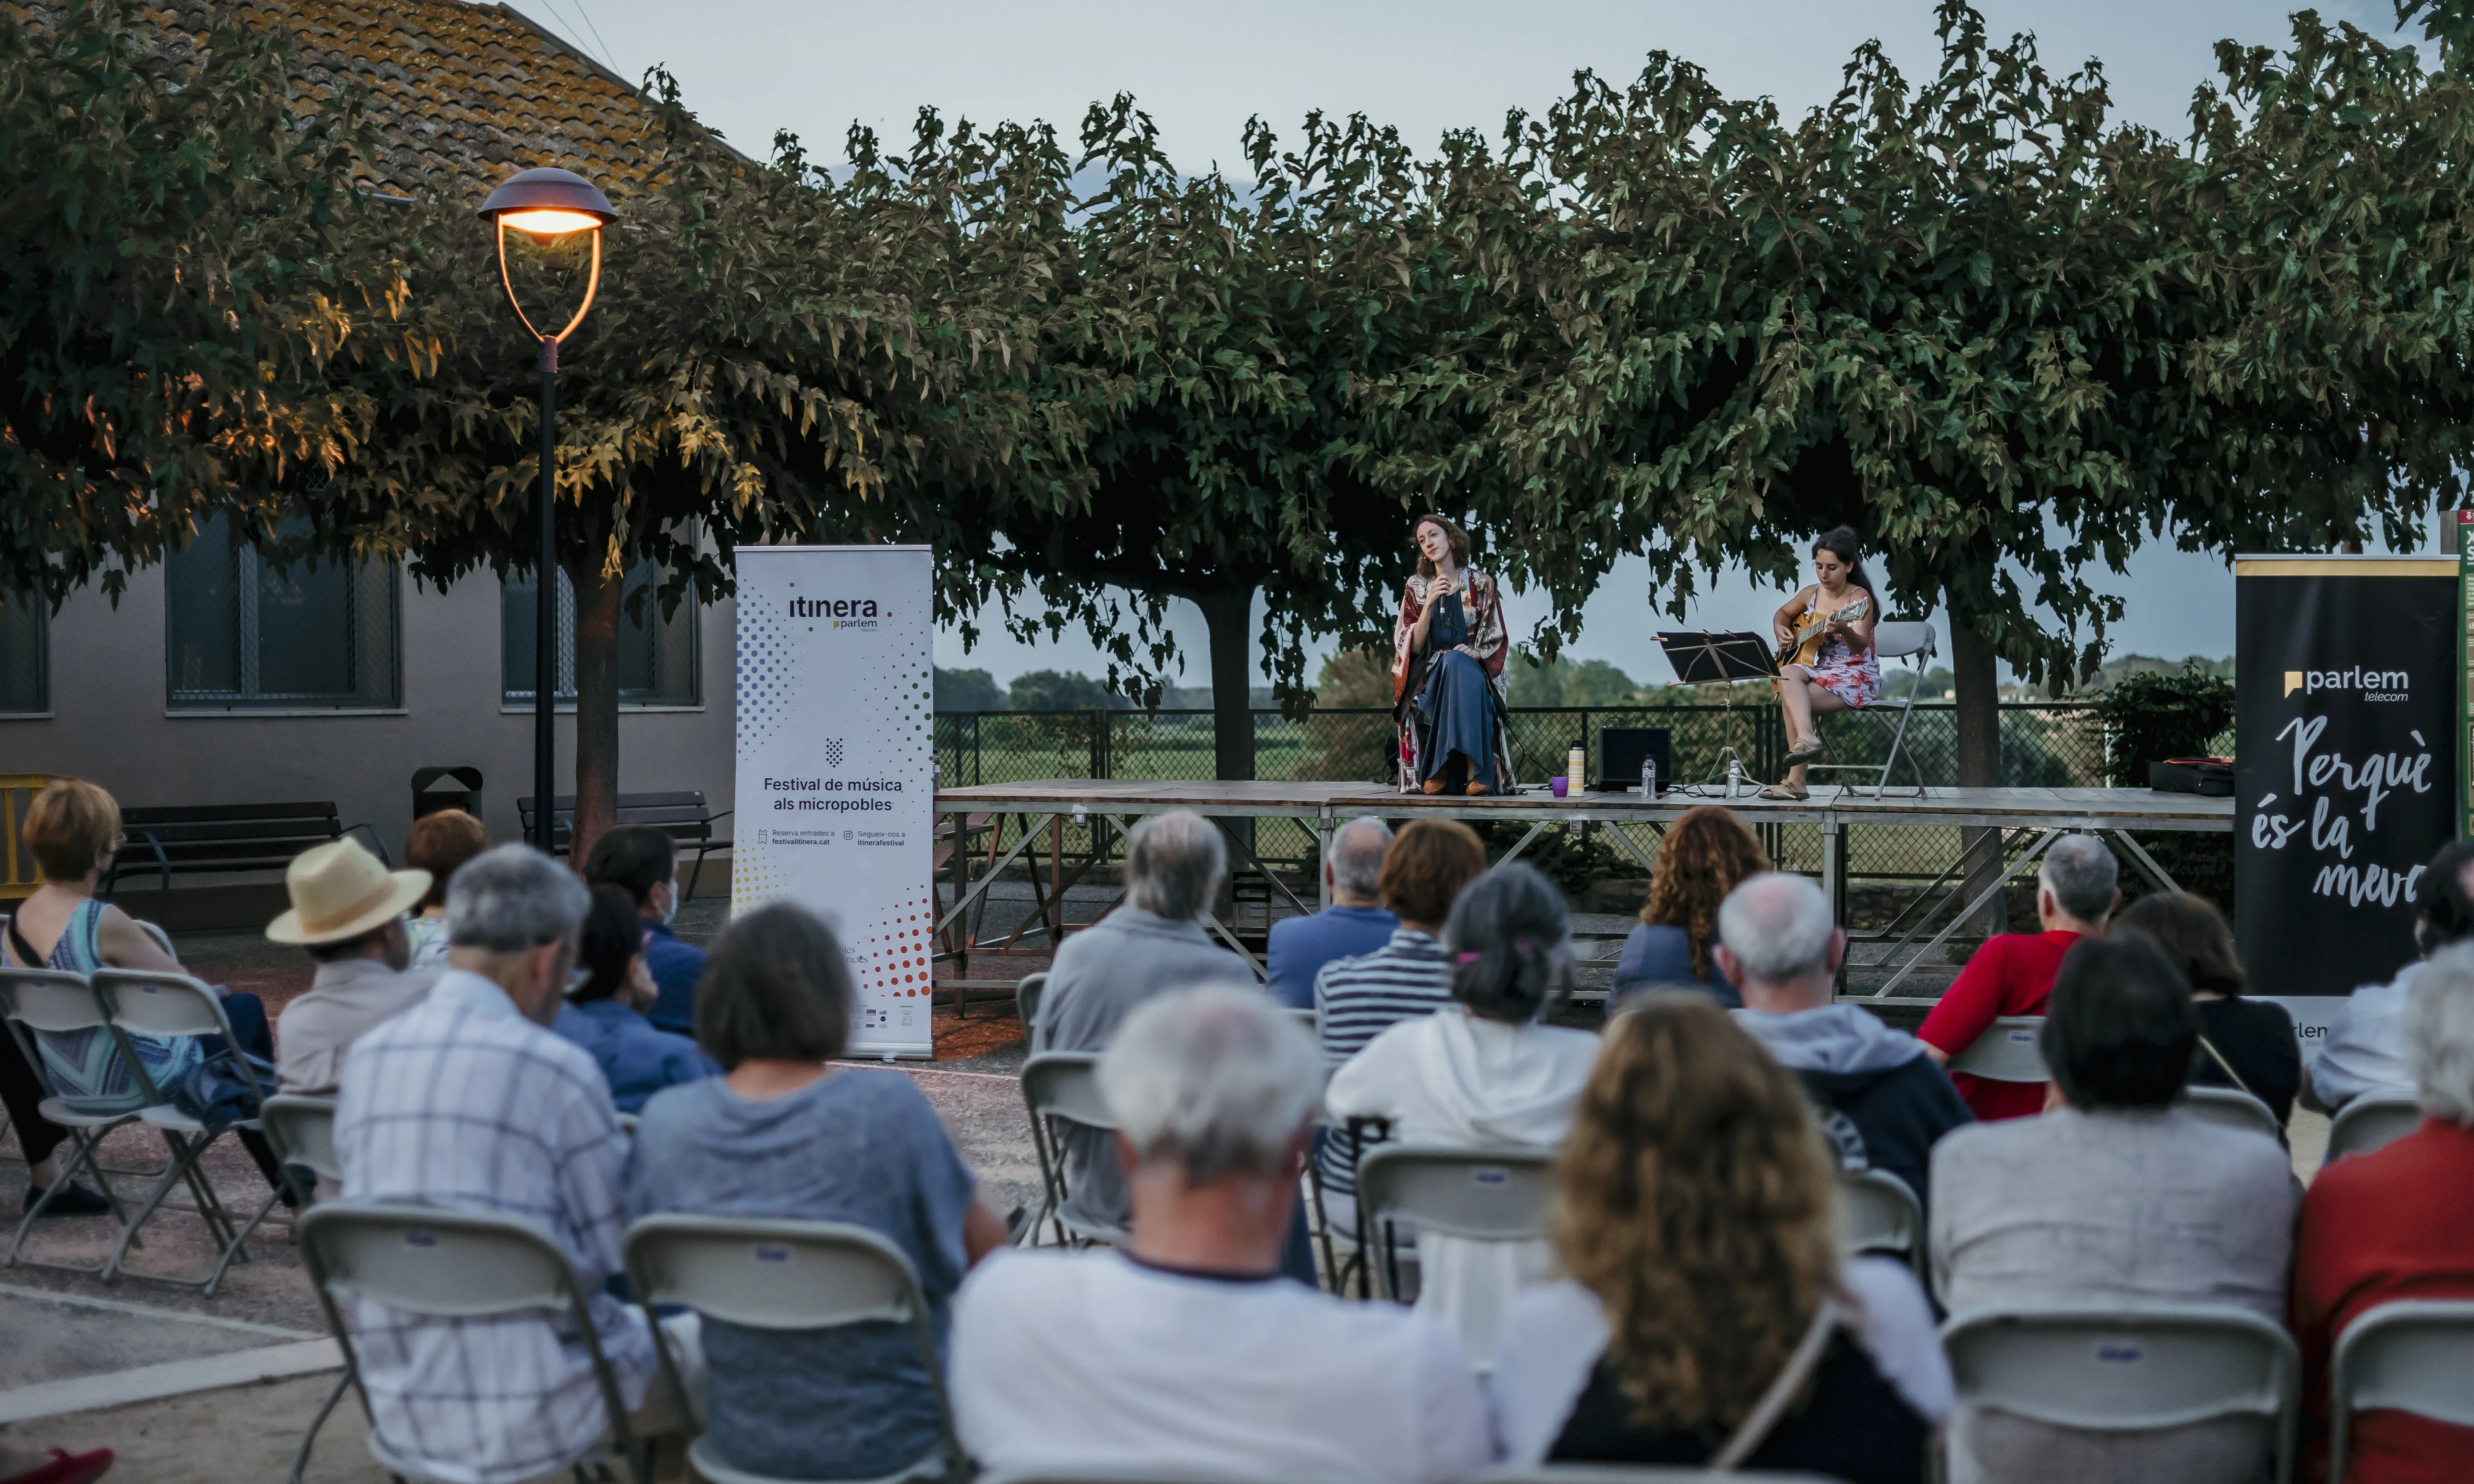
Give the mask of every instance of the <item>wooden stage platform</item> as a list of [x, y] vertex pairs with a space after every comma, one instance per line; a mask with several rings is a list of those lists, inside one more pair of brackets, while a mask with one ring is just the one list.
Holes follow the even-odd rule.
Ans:
[[[1711, 787], [1672, 790], [1648, 802], [1636, 794], [1591, 793], [1558, 800], [1543, 786], [1506, 796], [1455, 797], [1404, 794], [1385, 785], [1321, 781], [1210, 781], [1059, 778], [938, 789], [934, 812], [952, 817], [958, 843], [974, 818], [1018, 817], [1022, 828], [1013, 847], [975, 871], [966, 849], [951, 850], [953, 898], [935, 924], [940, 937], [962, 922], [984, 889], [1045, 834], [1050, 839], [1052, 901], [1069, 882], [1059, 872], [1056, 826], [1103, 820], [1123, 831], [1144, 817], [1182, 809], [1216, 818], [1293, 818], [1322, 842], [1348, 820], [1370, 816], [1397, 822], [1419, 818], [1449, 818], [1530, 826], [1504, 860], [1517, 857], [1547, 829], [1580, 824], [1647, 825], [1656, 833], [1691, 807], [1716, 802], [1739, 813], [1747, 823], [1818, 825], [1823, 837], [1821, 882], [1845, 922], [1847, 830], [1863, 826], [1918, 825], [1992, 829], [2025, 848], [2015, 855], [2005, 849], [2005, 868], [1913, 955], [1880, 993], [1891, 990], [2064, 832], [2092, 832], [2109, 838], [2144, 875], [2167, 890], [2176, 885], [2131, 835], [2135, 832], [2232, 832], [2235, 819], [2233, 800], [2127, 788], [1953, 788], [1873, 797], [1867, 792], [1824, 785], [1804, 802], [1723, 798]], [[1648, 870], [1653, 859], [1630, 830], [1606, 831]], [[1273, 884], [1300, 911], [1314, 911], [1268, 871]], [[1221, 936], [1245, 952], [1225, 924], [1214, 923]], [[1097, 858], [1075, 870], [1077, 879]]]

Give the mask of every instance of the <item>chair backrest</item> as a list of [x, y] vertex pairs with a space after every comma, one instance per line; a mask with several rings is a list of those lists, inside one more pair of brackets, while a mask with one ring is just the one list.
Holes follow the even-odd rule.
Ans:
[[2474, 1301], [2395, 1301], [2368, 1308], [2345, 1327], [2333, 1347], [2330, 1376], [2331, 1435], [2328, 1476], [2343, 1478], [2352, 1413], [2378, 1408], [2402, 1410], [2460, 1426], [2474, 1426], [2474, 1389], [2466, 1380], [2474, 1372]]
[[1116, 1126], [1115, 1119], [1096, 1083], [1097, 1055], [1079, 1052], [1049, 1052], [1030, 1057], [1020, 1076], [1027, 1107], [1035, 1119], [1056, 1118], [1093, 1129], [1111, 1132]]
[[264, 1099], [261, 1108], [262, 1126], [290, 1163], [305, 1166], [322, 1178], [340, 1183], [344, 1178], [334, 1142], [335, 1099], [278, 1094]]
[[625, 1237], [626, 1263], [633, 1294], [647, 1304], [680, 1304], [732, 1324], [765, 1329], [815, 1329], [871, 1321], [908, 1323], [926, 1311], [914, 1270], [904, 1253], [874, 1231], [844, 1223], [659, 1215], [636, 1222]]
[[1367, 1153], [1357, 1172], [1358, 1198], [1370, 1223], [1387, 1219], [1411, 1221], [1419, 1231], [1481, 1240], [1512, 1241], [1544, 1236], [1552, 1154], [1543, 1150], [1469, 1148], [1387, 1143]]
[[1027, 1034], [1036, 1028], [1038, 1012], [1048, 978], [1047, 971], [1039, 971], [1024, 976], [1016, 985], [1016, 995], [1018, 1017]]
[[109, 1022], [101, 1001], [85, 975], [62, 970], [0, 967], [0, 1014], [32, 1029], [58, 1034], [105, 1026]]
[[142, 931], [167, 955], [177, 960], [178, 956], [167, 930], [153, 921], [142, 919], [133, 919], [136, 926]]
[[1904, 1181], [1879, 1170], [1842, 1171], [1838, 1178], [1837, 1228], [1838, 1249], [1843, 1256], [1876, 1254], [1895, 1257], [1916, 1265], [1926, 1246], [1924, 1219], [1919, 1201]]
[[2257, 1132], [2281, 1140], [2284, 1133], [2271, 1109], [2257, 1096], [2237, 1089], [2195, 1086], [2186, 1089], [2179, 1105], [2186, 1111], [2205, 1119], [2231, 1127]]
[[1550, 1463], [1525, 1467], [1510, 1466], [1479, 1472], [1467, 1477], [1464, 1484], [1700, 1484], [1704, 1481], [1755, 1481], [1758, 1484], [1836, 1484], [1827, 1476], [1798, 1472], [1753, 1470], [1724, 1472], [1684, 1466], [1579, 1464]]
[[1934, 650], [1936, 635], [1933, 626], [1926, 621], [1883, 621], [1875, 625], [1874, 645], [1878, 658], [1887, 659], [1901, 658], [1916, 655], [1930, 656]]
[[213, 988], [189, 975], [158, 971], [102, 969], [90, 975], [96, 994], [113, 1023], [126, 1033], [161, 1038], [220, 1034], [230, 1036], [230, 1027]]
[[435, 1318], [469, 1318], [570, 1308], [580, 1288], [573, 1267], [543, 1231], [511, 1217], [408, 1206], [341, 1202], [319, 1205], [300, 1217], [295, 1237], [317, 1283], [411, 1314]]
[[2300, 1376], [2299, 1352], [2282, 1327], [2250, 1311], [2226, 1305], [2144, 1305], [2005, 1306], [1952, 1316], [1941, 1331], [1962, 1404], [1988, 1406], [2054, 1425], [2116, 1432], [2173, 1426], [2232, 1415], [2259, 1415], [2277, 1419], [2277, 1480], [2290, 1478]]
[[2326, 1158], [2331, 1161], [2348, 1155], [2368, 1153], [2418, 1128], [2423, 1114], [2413, 1094], [2402, 1092], [2362, 1093], [2341, 1107], [2331, 1123]]
[[2050, 1080], [2050, 1072], [2044, 1062], [2038, 1045], [2043, 1017], [2005, 1017], [1997, 1018], [1972, 1044], [1953, 1057], [1947, 1067], [1952, 1072], [1963, 1071], [1991, 1082], [2042, 1083]]

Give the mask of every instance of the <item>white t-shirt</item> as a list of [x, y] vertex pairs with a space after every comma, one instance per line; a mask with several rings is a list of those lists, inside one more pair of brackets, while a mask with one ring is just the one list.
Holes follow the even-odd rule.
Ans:
[[2422, 962], [2405, 965], [2389, 984], [2359, 986], [2337, 1011], [2328, 1028], [2328, 1035], [2308, 1066], [2312, 1092], [2332, 1110], [2368, 1091], [2413, 1091], [2413, 1081], [2403, 1061], [2403, 1018], [2412, 985]]
[[[1502, 1348], [1488, 1385], [1507, 1466], [1521, 1468], [1540, 1464], [1561, 1435], [1608, 1345], [1610, 1332], [1600, 1303], [1591, 1292], [1575, 1281], [1562, 1281], [1523, 1290], [1505, 1322]], [[1942, 1426], [1953, 1412], [1954, 1383], [1925, 1293], [1906, 1265], [1882, 1257], [1857, 1257], [1845, 1263], [1840, 1282], [1858, 1310], [1854, 1336], [1880, 1375], [1928, 1424]]]
[[1356, 1484], [1447, 1484], [1493, 1461], [1493, 1442], [1483, 1394], [1450, 1329], [1411, 1310], [1346, 1303], [1286, 1279], [1223, 1279], [1146, 1266], [1119, 1252], [1001, 1251], [973, 1273], [954, 1300], [949, 1352], [950, 1394], [961, 1445], [991, 1472], [1166, 1469]]

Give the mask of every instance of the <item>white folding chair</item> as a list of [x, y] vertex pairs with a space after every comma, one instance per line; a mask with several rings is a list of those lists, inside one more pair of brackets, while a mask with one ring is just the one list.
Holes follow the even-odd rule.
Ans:
[[1521, 1241], [1544, 1237], [1546, 1209], [1551, 1196], [1551, 1152], [1527, 1148], [1479, 1148], [1387, 1143], [1366, 1152], [1357, 1169], [1358, 1243], [1361, 1253], [1371, 1252], [1370, 1233], [1382, 1232], [1384, 1296], [1397, 1299], [1400, 1290], [1393, 1232], [1395, 1224], [1406, 1222], [1419, 1232], [1484, 1241]]
[[[179, 1184], [188, 1186], [200, 1218], [221, 1249], [216, 1262], [205, 1279], [183, 1279], [168, 1275], [132, 1273], [151, 1281], [199, 1288], [210, 1298], [232, 1262], [250, 1260], [243, 1245], [283, 1194], [279, 1183], [271, 1185], [268, 1196], [245, 1224], [236, 1226], [218, 1197], [201, 1162], [205, 1151], [230, 1129], [259, 1129], [259, 1119], [250, 1117], [214, 1130], [174, 1103], [171, 1089], [158, 1087], [128, 1038], [134, 1036], [167, 1039], [219, 1035], [229, 1046], [239, 1049], [219, 997], [211, 987], [184, 973], [104, 969], [90, 975], [96, 997], [109, 1019], [123, 1056], [147, 1098], [137, 1116], [163, 1137], [173, 1159], [123, 1233], [102, 1275], [108, 1282], [122, 1273], [127, 1252], [137, 1233]], [[244, 1054], [230, 1061], [255, 1101], [261, 1105], [270, 1089], [260, 1086]]]
[[[321, 1204], [303, 1215], [294, 1230], [302, 1258], [370, 1419], [368, 1445], [375, 1460], [390, 1473], [424, 1484], [452, 1484], [381, 1431], [360, 1377], [344, 1304], [359, 1298], [421, 1319], [492, 1318], [532, 1313], [585, 1347], [607, 1410], [616, 1451], [624, 1458], [637, 1484], [652, 1484], [649, 1447], [632, 1434], [625, 1403], [594, 1325], [586, 1287], [561, 1248], [542, 1230], [512, 1217], [403, 1205], [343, 1201]], [[578, 1467], [602, 1452], [598, 1446], [553, 1468]]]
[[1055, 1124], [1062, 1123], [1112, 1134], [1117, 1124], [1096, 1084], [1097, 1055], [1078, 1052], [1045, 1052], [1029, 1058], [1020, 1078], [1042, 1176], [1044, 1208], [1023, 1230], [1034, 1234], [1041, 1220], [1053, 1221], [1059, 1242], [1122, 1244], [1129, 1234], [1125, 1229], [1076, 1218], [1066, 1213], [1066, 1164], [1062, 1139]]
[[2343, 1479], [2353, 1413], [2375, 1409], [2396, 1409], [2466, 1428], [2474, 1424], [2474, 1301], [2395, 1301], [2370, 1307], [2346, 1326], [2333, 1347], [2330, 1379], [2330, 1432], [2328, 1477]]
[[[339, 1188], [344, 1179], [334, 1142], [335, 1099], [284, 1094], [266, 1097], [261, 1107], [260, 1124], [277, 1152], [289, 1180], [296, 1168], [303, 1168]], [[302, 1484], [317, 1434], [352, 1382], [349, 1370], [337, 1382], [306, 1428], [288, 1477], [288, 1484]], [[294, 1186], [302, 1210], [308, 1210], [316, 1202], [316, 1185], [303, 1188], [297, 1180]]]
[[1894, 1257], [1909, 1265], [1921, 1279], [1925, 1276], [1925, 1223], [1920, 1202], [1903, 1180], [1879, 1170], [1841, 1170], [1837, 1182], [1838, 1201], [1836, 1209], [1838, 1250], [1842, 1256], [1876, 1255]]
[[2044, 1083], [2050, 1080], [2050, 1072], [2040, 1054], [2039, 1040], [2044, 1017], [2005, 1017], [1997, 1018], [1973, 1043], [1953, 1056], [1946, 1066], [1950, 1072], [1964, 1072], [1990, 1081], [2013, 1083]]
[[2423, 1115], [2413, 1093], [2362, 1093], [2342, 1106], [2332, 1120], [2326, 1154], [2329, 1162], [2350, 1155], [2366, 1154], [2419, 1128]]
[[[1923, 688], [1927, 663], [1935, 652], [1936, 634], [1931, 623], [1921, 621], [1885, 621], [1877, 623], [1873, 636], [1876, 655], [1880, 660], [1913, 658], [1914, 680], [1904, 695], [1887, 707], [1878, 704], [1864, 708], [1863, 714], [1874, 715], [1894, 707], [1898, 714], [1888, 752], [1880, 763], [1808, 763], [1809, 772], [1831, 771], [1876, 774], [1873, 798], [1883, 799], [1892, 769], [1899, 758], [1915, 700]], [[1920, 765], [1912, 753], [1906, 755], [1919, 800], [1927, 796], [1927, 790]], [[1840, 783], [1841, 797], [1857, 790], [1855, 784]]]
[[2206, 1304], [2000, 1306], [1953, 1315], [1941, 1330], [1961, 1405], [1987, 1406], [2048, 1424], [2105, 1432], [2147, 1430], [2246, 1414], [2270, 1419], [2273, 1430], [2273, 1480], [2288, 1484], [2292, 1473], [2301, 1359], [2284, 1328], [2244, 1308]]
[[1702, 1484], [1706, 1481], [1756, 1481], [1759, 1484], [1835, 1484], [1827, 1476], [1798, 1472], [1747, 1470], [1723, 1472], [1686, 1466], [1658, 1466], [1547, 1463], [1534, 1466], [1495, 1468], [1470, 1475], [1465, 1484]]
[[1046, 970], [1025, 975], [1016, 985], [1016, 995], [1018, 1017], [1027, 1036], [1036, 1028], [1037, 1015], [1048, 978]]
[[[660, 1337], [654, 1304], [678, 1304], [725, 1323], [770, 1330], [818, 1330], [869, 1322], [898, 1323], [909, 1329], [935, 1398], [939, 1421], [939, 1443], [911, 1465], [868, 1484], [895, 1484], [946, 1477], [960, 1457], [926, 1303], [911, 1263], [898, 1248], [872, 1230], [841, 1223], [660, 1215], [633, 1223], [625, 1237], [626, 1267], [632, 1291]], [[716, 1456], [707, 1432], [691, 1443], [690, 1459], [697, 1475], [716, 1484], [811, 1484], [733, 1467]], [[696, 1416], [667, 1343], [658, 1343], [665, 1375], [682, 1417]]]
[[94, 1268], [25, 1258], [22, 1251], [35, 1223], [43, 1217], [55, 1198], [70, 1187], [82, 1170], [90, 1173], [126, 1234], [135, 1231], [100, 1160], [100, 1139], [113, 1129], [137, 1120], [136, 1099], [126, 1109], [90, 1113], [72, 1111], [59, 1094], [42, 1056], [36, 1032], [65, 1035], [89, 1030], [109, 1036], [109, 1018], [85, 976], [62, 970], [0, 967], [0, 1013], [45, 1095], [38, 1106], [42, 1116], [66, 1132], [71, 1154], [40, 1200], [28, 1209], [14, 1231], [6, 1263], [99, 1276], [107, 1273], [110, 1261]]
[[2235, 1128], [2257, 1132], [2283, 1142], [2285, 1131], [2269, 1107], [2256, 1096], [2237, 1089], [2194, 1085], [2186, 1089], [2178, 1104], [2183, 1110], [2209, 1121]]

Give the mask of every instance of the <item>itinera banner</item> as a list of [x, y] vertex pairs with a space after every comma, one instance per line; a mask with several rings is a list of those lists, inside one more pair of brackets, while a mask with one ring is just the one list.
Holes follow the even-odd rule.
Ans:
[[2456, 833], [2458, 570], [2452, 559], [2315, 557], [2241, 557], [2237, 573], [2237, 938], [2253, 993], [2286, 1003], [2307, 1046], [2320, 1038], [2342, 999], [2361, 984], [2384, 982], [2414, 956], [2413, 895], [2427, 860]]
[[933, 849], [932, 557], [926, 546], [740, 547], [737, 554], [737, 771], [733, 885], [734, 915], [783, 898], [812, 908], [833, 925], [844, 944], [857, 988], [851, 1050], [860, 1056], [932, 1057], [931, 935], [934, 915]]

